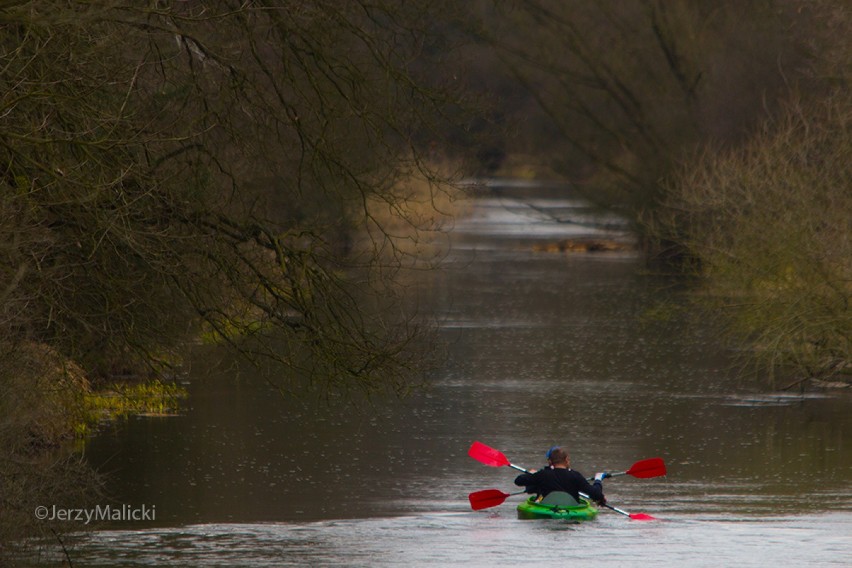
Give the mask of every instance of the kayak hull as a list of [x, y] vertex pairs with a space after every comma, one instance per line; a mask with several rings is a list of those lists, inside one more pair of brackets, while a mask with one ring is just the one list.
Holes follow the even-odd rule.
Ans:
[[580, 504], [576, 506], [554, 506], [535, 502], [535, 497], [531, 497], [517, 506], [518, 519], [559, 519], [578, 522], [592, 520], [597, 516], [598, 510], [587, 500], [581, 499]]

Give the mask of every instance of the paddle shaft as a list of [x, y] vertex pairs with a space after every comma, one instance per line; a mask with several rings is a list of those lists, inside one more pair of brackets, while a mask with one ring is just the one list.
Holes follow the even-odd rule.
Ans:
[[[634, 518], [632, 517], [634, 516], [623, 509], [619, 509], [618, 507], [614, 507], [608, 503], [598, 503], [598, 505], [605, 507], [611, 511], [615, 511], [616, 513], [620, 513], [626, 517]], [[590, 499], [590, 497], [584, 493], [580, 493], [580, 497], [584, 499]]]
[[[624, 510], [610, 505], [604, 502], [605, 503], [598, 503], [598, 505], [605, 507], [609, 509], [622, 515], [626, 516], [632, 520], [648, 521], [659, 520], [654, 517], [643, 513], [634, 513], [632, 514]], [[579, 495], [584, 498], [589, 499], [589, 496], [584, 494], [585, 493], [580, 492]]]
[[[631, 514], [623, 510], [605, 503], [598, 503], [597, 504], [619, 513], [630, 518]], [[580, 492], [579, 494], [583, 499], [591, 500], [590, 496], [584, 493]]]
[[628, 517], [631, 517], [631, 514], [619, 508], [610, 505], [606, 503], [603, 503], [599, 505], [601, 505], [613, 511], [621, 514]]
[[[627, 471], [606, 473], [605, 478], [627, 475], [642, 479], [664, 476], [667, 473], [665, 464], [661, 458], [656, 457], [641, 460], [636, 462]], [[588, 481], [592, 481], [593, 478], [589, 478]]]
[[[605, 478], [615, 477], [619, 476], [628, 475], [629, 471], [624, 471], [622, 472], [607, 472]], [[592, 482], [594, 479], [594, 477], [589, 477], [588, 476], [587, 481]]]

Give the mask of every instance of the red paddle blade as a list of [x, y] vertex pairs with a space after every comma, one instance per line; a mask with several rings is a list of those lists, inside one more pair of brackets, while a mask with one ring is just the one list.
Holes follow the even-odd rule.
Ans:
[[654, 517], [643, 513], [636, 513], [628, 515], [631, 520], [646, 521], [652, 521], [659, 520]]
[[475, 492], [469, 494], [470, 503], [473, 510], [479, 510], [497, 506], [503, 503], [503, 502], [511, 495], [495, 489], [489, 489]]
[[660, 458], [656, 457], [638, 461], [627, 471], [625, 473], [637, 478], [652, 478], [666, 475], [666, 467], [664, 461]]
[[486, 465], [496, 467], [509, 466], [510, 463], [504, 454], [501, 452], [477, 441], [474, 441], [467, 454], [474, 459]]

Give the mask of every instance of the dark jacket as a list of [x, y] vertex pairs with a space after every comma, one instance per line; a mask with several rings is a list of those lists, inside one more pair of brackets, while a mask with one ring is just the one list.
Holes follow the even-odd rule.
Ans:
[[552, 468], [548, 467], [533, 474], [525, 473], [518, 476], [514, 481], [517, 486], [526, 486], [526, 492], [545, 496], [553, 491], [563, 491], [568, 493], [578, 501], [580, 497], [578, 493], [582, 492], [595, 501], [605, 501], [601, 483], [597, 481], [591, 485], [579, 472], [569, 469]]

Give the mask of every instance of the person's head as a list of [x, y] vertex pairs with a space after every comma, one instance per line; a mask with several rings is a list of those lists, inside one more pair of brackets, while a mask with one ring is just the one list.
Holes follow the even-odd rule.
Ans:
[[568, 467], [569, 463], [569, 456], [567, 451], [561, 447], [553, 447], [548, 453], [548, 460], [552, 466], [558, 466], [560, 465]]

